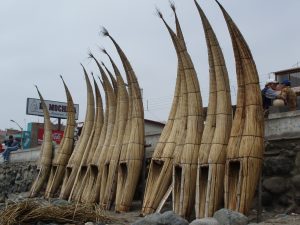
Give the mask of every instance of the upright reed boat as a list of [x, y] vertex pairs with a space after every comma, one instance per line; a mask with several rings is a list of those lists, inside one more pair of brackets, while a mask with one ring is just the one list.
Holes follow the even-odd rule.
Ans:
[[230, 91], [229, 79], [223, 54], [215, 34], [211, 26], [204, 13], [196, 1], [195, 2], [201, 18], [206, 38], [209, 59], [210, 73], [210, 95], [207, 116], [204, 133], [202, 138], [198, 160], [196, 195], [196, 218], [213, 216], [213, 213], [221, 207], [224, 192], [223, 183], [225, 170], [226, 150], [229, 139], [232, 121], [232, 115]]
[[78, 141], [70, 158], [67, 166], [59, 198], [68, 199], [72, 189], [77, 173], [80, 168], [80, 164], [87, 144], [93, 128], [95, 114], [95, 110], [94, 97], [92, 87], [88, 77], [88, 75], [85, 69], [82, 64], [82, 66], [86, 82], [87, 90], [87, 106], [85, 119], [83, 129], [80, 136]]
[[256, 187], [261, 173], [263, 159], [264, 145], [264, 121], [260, 88], [259, 83], [259, 79], [255, 64], [250, 50], [243, 36], [229, 15], [218, 1], [221, 9], [227, 24], [230, 33], [234, 51], [238, 84], [238, 95], [236, 111], [229, 142], [227, 149], [227, 155], [225, 171], [225, 207], [246, 214], [248, 213], [254, 196]]
[[52, 147], [52, 124], [51, 124], [49, 112], [46, 105], [44, 100], [37, 86], [36, 87], [37, 91], [40, 98], [43, 109], [44, 119], [44, 129], [43, 142], [41, 148], [40, 156], [37, 168], [38, 172], [38, 174], [31, 188], [29, 197], [36, 197], [47, 182], [47, 180], [50, 174], [53, 154]]
[[61, 78], [64, 86], [67, 98], [67, 121], [62, 140], [52, 162], [52, 166], [50, 175], [49, 179], [45, 193], [46, 198], [54, 197], [60, 186], [62, 182], [67, 164], [70, 157], [72, 153], [73, 148], [74, 132], [76, 126], [75, 117], [75, 110], [73, 100], [69, 90], [61, 75]]

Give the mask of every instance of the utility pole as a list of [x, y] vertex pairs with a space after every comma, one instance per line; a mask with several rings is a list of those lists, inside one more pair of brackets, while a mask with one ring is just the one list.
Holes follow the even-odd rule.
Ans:
[[21, 144], [21, 149], [23, 149], [23, 128], [15, 121], [11, 119], [10, 121], [14, 123], [20, 128], [21, 132], [21, 139], [20, 146]]

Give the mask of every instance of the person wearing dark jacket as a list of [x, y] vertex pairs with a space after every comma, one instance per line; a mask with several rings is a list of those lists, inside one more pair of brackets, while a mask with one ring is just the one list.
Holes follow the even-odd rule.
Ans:
[[18, 150], [20, 146], [19, 147], [19, 142], [16, 141], [12, 135], [10, 135], [8, 140], [4, 142], [5, 144], [5, 149], [2, 153], [3, 159], [4, 157], [4, 162], [8, 162], [9, 160], [10, 152]]

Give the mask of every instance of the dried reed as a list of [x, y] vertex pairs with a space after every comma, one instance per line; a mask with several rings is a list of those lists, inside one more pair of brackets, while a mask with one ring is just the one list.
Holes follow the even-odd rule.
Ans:
[[34, 197], [38, 195], [41, 190], [47, 183], [48, 178], [50, 174], [53, 155], [52, 146], [52, 125], [50, 119], [49, 112], [46, 105], [44, 100], [37, 86], [36, 87], [37, 91], [40, 98], [43, 110], [44, 118], [44, 131], [43, 142], [41, 148], [40, 156], [38, 164], [38, 174], [31, 188], [30, 193], [30, 197]]
[[[177, 163], [174, 162], [173, 171], [173, 177], [178, 178], [173, 180], [173, 198], [175, 207], [174, 211], [184, 217], [189, 216], [194, 205], [197, 167], [197, 161], [200, 143], [203, 130], [203, 114], [202, 103], [199, 85], [197, 77], [192, 60], [184, 44], [182, 44], [183, 40], [179, 39], [163, 18], [162, 14], [159, 11], [159, 15], [168, 30], [171, 37], [179, 59], [182, 61], [184, 73], [186, 79], [188, 104], [187, 105], [187, 115], [186, 134], [184, 143], [182, 147], [182, 154], [179, 153], [180, 161]], [[174, 5], [172, 8], [174, 12], [177, 26], [179, 26], [179, 22], [176, 13]], [[175, 206], [179, 204], [179, 208]], [[176, 202], [179, 199], [179, 203]]]
[[7, 225], [15, 225], [22, 224], [35, 223], [39, 221], [59, 223], [84, 223], [90, 221], [100, 222], [106, 224], [119, 222], [117, 220], [112, 218], [108, 216], [96, 206], [88, 205], [74, 204], [66, 205], [62, 206], [52, 205], [48, 203], [42, 203], [31, 200], [31, 201], [26, 200], [21, 202], [9, 205], [5, 210], [0, 213], [0, 224]]
[[52, 162], [52, 166], [49, 179], [45, 193], [45, 198], [49, 198], [54, 196], [62, 182], [66, 167], [67, 163], [72, 153], [73, 148], [73, 144], [74, 132], [76, 124], [75, 119], [75, 110], [73, 100], [68, 88], [61, 75], [61, 78], [64, 86], [67, 98], [67, 120], [63, 138], [62, 139], [59, 147], [56, 153]]
[[238, 99], [240, 115], [233, 120], [233, 127], [240, 126], [242, 130], [233, 129], [231, 133], [228, 149], [225, 172], [225, 207], [247, 214], [250, 208], [260, 174], [262, 165], [264, 148], [264, 124], [261, 95], [260, 91], [258, 74], [256, 68], [251, 52], [244, 38], [231, 18], [219, 2], [218, 3], [221, 9], [227, 24], [231, 36], [236, 63], [237, 76], [239, 85], [243, 92]]
[[100, 201], [101, 206], [105, 209], [109, 209], [115, 197], [116, 191], [117, 174], [118, 170], [119, 160], [121, 152], [123, 139], [126, 126], [128, 119], [128, 112], [129, 102], [127, 90], [123, 79], [118, 68], [108, 53], [104, 50], [103, 52], [108, 56], [110, 61], [112, 65], [117, 78], [117, 87], [114, 89], [118, 91], [117, 98], [117, 105], [116, 118], [115, 125], [113, 133], [113, 138], [112, 138], [109, 150], [112, 152], [111, 157], [106, 159], [105, 166], [107, 169], [107, 176], [105, 177], [107, 180], [105, 188], [103, 197]]
[[205, 33], [208, 51], [210, 68], [210, 75], [214, 80], [211, 86], [211, 91], [214, 96], [208, 101], [214, 106], [214, 124], [210, 125], [208, 120], [206, 125], [213, 127], [214, 133], [211, 133], [211, 129], [203, 135], [209, 135], [205, 141], [203, 136], [198, 162], [199, 162], [197, 173], [196, 204], [196, 217], [211, 217], [216, 210], [218, 210], [222, 203], [224, 190], [223, 185], [225, 167], [226, 153], [226, 148], [228, 143], [232, 120], [230, 89], [228, 75], [222, 51], [219, 45], [218, 41], [212, 28], [204, 13], [195, 0], [195, 3], [200, 15]]
[[123, 51], [117, 43], [107, 31], [108, 30], [103, 29], [103, 34], [109, 37], [115, 46], [121, 59], [126, 74], [129, 87], [129, 97], [131, 100], [131, 114], [129, 114], [130, 122], [130, 135], [128, 141], [124, 139], [123, 142], [127, 147], [124, 152], [122, 146], [122, 152], [120, 158], [119, 168], [118, 175], [117, 194], [116, 199], [116, 211], [128, 211], [132, 202], [135, 191], [142, 166], [142, 163], [144, 155], [144, 119], [142, 99], [141, 93], [137, 78], [135, 74], [129, 61]]
[[62, 188], [60, 194], [60, 198], [64, 199], [68, 198], [71, 192], [77, 173], [80, 168], [80, 164], [84, 153], [85, 148], [87, 144], [92, 131], [93, 126], [95, 117], [95, 110], [94, 97], [92, 87], [86, 71], [83, 65], [82, 66], [86, 82], [87, 90], [87, 106], [85, 120], [83, 129], [78, 141], [70, 158], [67, 166], [63, 182]]

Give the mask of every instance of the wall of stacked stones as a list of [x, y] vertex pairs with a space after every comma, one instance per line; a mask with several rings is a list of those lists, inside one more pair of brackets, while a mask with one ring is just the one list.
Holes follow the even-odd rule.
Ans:
[[[295, 139], [271, 141], [266, 142], [266, 147], [262, 183], [262, 205], [266, 210], [271, 209], [277, 209], [282, 212], [285, 212], [289, 210], [293, 211], [295, 207], [300, 207], [300, 137], [299, 139]], [[36, 162], [19, 162], [17, 163], [0, 164], [0, 200], [11, 193], [17, 193], [29, 191], [29, 190], [34, 179], [37, 175], [37, 169]], [[142, 190], [138, 190], [139, 194], [143, 192]], [[256, 207], [255, 201], [253, 206]], [[139, 188], [143, 188], [141, 184]], [[142, 194], [137, 196], [142, 197]]]
[[300, 206], [300, 138], [298, 139], [282, 140], [272, 141], [266, 142], [265, 158], [264, 163], [263, 173], [262, 190], [262, 204], [266, 209], [271, 208], [279, 209], [284, 209], [286, 212], [291, 211]]

